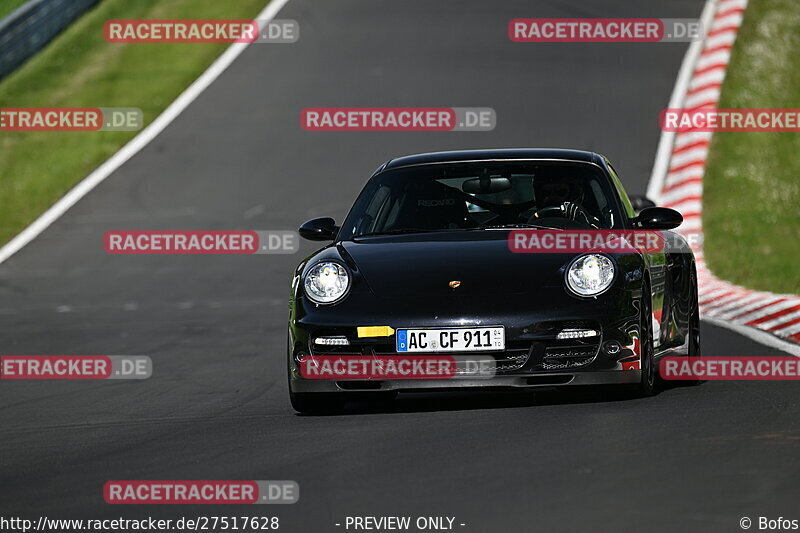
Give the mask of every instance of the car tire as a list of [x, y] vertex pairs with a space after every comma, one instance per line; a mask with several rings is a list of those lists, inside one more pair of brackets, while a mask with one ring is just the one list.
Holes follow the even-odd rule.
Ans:
[[652, 309], [651, 294], [649, 286], [646, 282], [642, 290], [640, 321], [640, 330], [639, 343], [641, 367], [641, 379], [634, 389], [634, 395], [637, 397], [648, 397], [654, 395], [657, 391], [657, 380], [658, 374], [654, 358], [652, 318]]
[[[692, 295], [690, 312], [687, 336], [688, 336], [688, 347], [687, 354], [689, 358], [697, 358], [701, 357], [701, 348], [699, 312], [699, 303], [696, 271], [693, 265], [690, 280], [690, 288]], [[686, 385], [699, 385], [705, 381], [696, 379], [681, 381]]]
[[331, 415], [340, 413], [344, 406], [344, 397], [339, 393], [298, 393], [290, 392], [290, 402], [295, 411], [302, 414], [315, 415]]

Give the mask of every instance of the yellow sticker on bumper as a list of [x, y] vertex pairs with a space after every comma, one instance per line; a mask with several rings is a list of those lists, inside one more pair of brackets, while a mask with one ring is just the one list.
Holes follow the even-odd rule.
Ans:
[[395, 331], [391, 326], [370, 326], [368, 327], [357, 327], [357, 333], [359, 338], [366, 337], [387, 337], [393, 335]]

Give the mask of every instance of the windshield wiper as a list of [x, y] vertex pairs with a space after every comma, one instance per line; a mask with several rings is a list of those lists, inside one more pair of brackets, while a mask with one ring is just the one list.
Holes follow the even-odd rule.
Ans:
[[382, 231], [359, 234], [352, 237], [357, 238], [374, 236], [393, 235], [416, 233], [425, 233], [441, 231], [447, 231], [445, 230], [426, 229], [416, 228], [401, 228], [397, 229]]
[[536, 225], [525, 223], [513, 223], [509, 224], [482, 226], [470, 228], [446, 229], [401, 228], [383, 231], [359, 234], [352, 237], [354, 239], [365, 237], [381, 236], [407, 234], [420, 233], [445, 232], [450, 231], [463, 231], [493, 229], [518, 228], [531, 229], [559, 229], [550, 227]]
[[476, 229], [493, 229], [516, 228], [521, 228], [544, 229], [559, 229], [552, 227], [537, 225], [526, 223], [510, 223], [508, 224], [483, 226]]

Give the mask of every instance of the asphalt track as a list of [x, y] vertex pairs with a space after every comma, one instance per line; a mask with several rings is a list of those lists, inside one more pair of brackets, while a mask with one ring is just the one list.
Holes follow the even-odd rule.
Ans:
[[[253, 45], [164, 132], [32, 243], [0, 267], [0, 352], [7, 354], [146, 354], [154, 360], [154, 376], [146, 381], [0, 382], [0, 516], [85, 517], [278, 514], [283, 531], [338, 531], [346, 515], [448, 515], [466, 532], [531, 531], [737, 531], [741, 516], [797, 517], [800, 423], [797, 385], [786, 382], [717, 382], [669, 389], [649, 400], [613, 400], [593, 394], [544, 393], [400, 398], [390, 410], [354, 405], [339, 417], [305, 417], [294, 414], [287, 399], [284, 353], [290, 271], [302, 256], [108, 256], [102, 250], [102, 234], [109, 229], [286, 229], [314, 216], [331, 215], [340, 220], [369, 173], [384, 160], [399, 154], [458, 148], [548, 146], [593, 149], [611, 157], [631, 192], [644, 192], [658, 141], [657, 114], [667, 103], [686, 44], [514, 44], [505, 36], [506, 23], [513, 17], [699, 17], [701, 0], [512, 1], [457, 0], [292, 0], [277, 16], [300, 21], [301, 40], [291, 45]], [[301, 501], [293, 506], [224, 507], [174, 506], [109, 506], [102, 501], [102, 484], [109, 479], [294, 479], [301, 485]], [[298, 127], [300, 109], [311, 106], [489, 106], [497, 110], [498, 126], [493, 132], [399, 133], [308, 133]], [[778, 355], [774, 351], [728, 331], [703, 325], [705, 355]]]

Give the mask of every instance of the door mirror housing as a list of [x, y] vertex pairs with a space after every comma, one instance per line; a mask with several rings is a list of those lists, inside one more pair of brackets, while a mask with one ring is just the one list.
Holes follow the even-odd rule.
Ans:
[[635, 227], [642, 229], [661, 230], [669, 230], [678, 227], [683, 221], [682, 215], [677, 211], [669, 208], [661, 207], [646, 207], [634, 218], [630, 220]]
[[314, 241], [323, 241], [334, 240], [339, 229], [336, 225], [334, 219], [330, 217], [322, 217], [307, 221], [300, 226], [299, 231], [299, 235], [306, 239]]
[[629, 198], [634, 209], [636, 213], [640, 213], [643, 209], [651, 207], [656, 207], [656, 203], [654, 201], [643, 195], [631, 195]]

